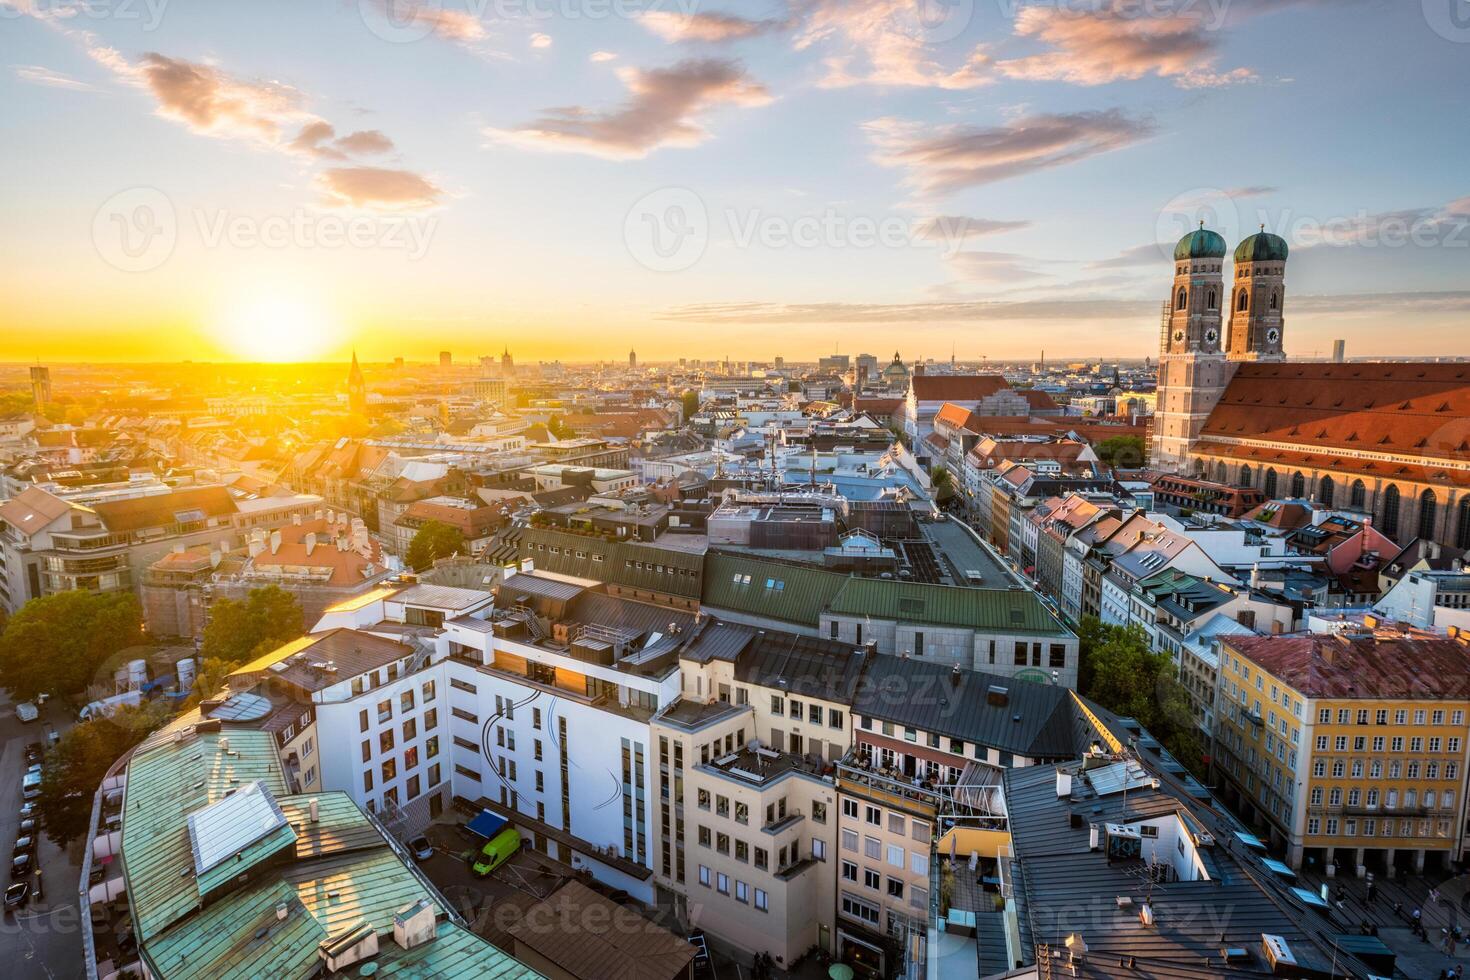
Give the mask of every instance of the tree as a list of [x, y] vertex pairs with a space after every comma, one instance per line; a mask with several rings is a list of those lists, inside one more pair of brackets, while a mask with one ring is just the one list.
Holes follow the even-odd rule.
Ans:
[[1095, 617], [1085, 617], [1080, 628], [1079, 691], [1116, 714], [1134, 718], [1186, 766], [1197, 772], [1203, 772], [1203, 745], [1188, 702], [1187, 694], [1177, 677], [1177, 668], [1168, 655], [1150, 650], [1145, 632], [1137, 624], [1127, 627], [1105, 624]]
[[698, 412], [700, 405], [700, 400], [698, 392], [691, 390], [686, 390], [681, 394], [682, 422], [687, 425], [691, 418]]
[[1141, 437], [1129, 435], [1111, 437], [1096, 444], [1093, 448], [1101, 462], [1111, 467], [1128, 469], [1137, 468], [1143, 465], [1146, 459], [1144, 442]]
[[243, 600], [222, 597], [215, 600], [209, 608], [209, 622], [205, 630], [200, 652], [204, 661], [217, 660], [235, 667], [303, 635], [303, 615], [300, 605], [292, 594], [277, 586], [271, 585], [251, 590]]
[[131, 593], [98, 593], [67, 591], [30, 600], [13, 616], [0, 637], [0, 681], [17, 701], [29, 701], [42, 692], [54, 695], [74, 695], [86, 689], [108, 658], [118, 651], [142, 642], [142, 619], [139, 604]]
[[936, 502], [942, 504], [954, 496], [954, 490], [950, 473], [947, 468], [937, 465], [931, 469], [930, 476]]
[[409, 547], [405, 559], [408, 565], [416, 571], [422, 571], [431, 567], [436, 560], [465, 553], [465, 543], [462, 533], [456, 528], [442, 522], [430, 520], [418, 529]]
[[81, 722], [66, 731], [46, 756], [36, 808], [48, 836], [61, 847], [87, 833], [94, 795], [106, 773], [123, 754], [136, 745], [168, 717], [169, 709], [164, 703], [147, 702], [138, 707], [121, 707], [114, 715]]
[[572, 438], [576, 436], [576, 430], [569, 426], [560, 415], [551, 415], [548, 420], [547, 427], [549, 433], [557, 440]]

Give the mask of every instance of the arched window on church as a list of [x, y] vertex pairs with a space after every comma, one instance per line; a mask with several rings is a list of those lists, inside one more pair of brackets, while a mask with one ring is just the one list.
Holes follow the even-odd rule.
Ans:
[[1267, 468], [1265, 471], [1263, 490], [1268, 499], [1275, 499], [1278, 489], [1278, 479], [1277, 472], [1272, 468]]
[[1181, 311], [1186, 308], [1187, 298], [1187, 293], [1184, 288], [1180, 288], [1177, 295], [1175, 311]]
[[1216, 465], [1216, 480], [1222, 484], [1226, 482], [1228, 477], [1228, 469], [1227, 464], [1223, 461], [1218, 461]]
[[1323, 506], [1329, 508], [1333, 507], [1334, 501], [1335, 485], [1333, 479], [1329, 476], [1323, 476], [1319, 482], [1317, 495], [1318, 499]]
[[1214, 288], [1210, 288], [1207, 292], [1207, 308], [1211, 310], [1218, 309], [1218, 296], [1216, 291]]
[[1273, 290], [1270, 297], [1270, 302], [1269, 306], [1270, 310], [1274, 311], [1279, 309], [1279, 294]]
[[1457, 526], [1456, 547], [1463, 550], [1470, 549], [1470, 494], [1466, 494], [1461, 497], [1457, 510]]
[[1366, 497], [1366, 489], [1363, 481], [1359, 479], [1354, 481], [1350, 488], [1349, 505], [1351, 508], [1360, 509], [1364, 508]]
[[1248, 487], [1252, 485], [1252, 473], [1251, 468], [1247, 465], [1242, 465], [1240, 473], [1240, 485]]
[[1304, 498], [1306, 493], [1305, 478], [1301, 472], [1297, 471], [1292, 474], [1290, 485], [1290, 496], [1294, 498]]
[[1390, 538], [1397, 538], [1401, 506], [1400, 494], [1396, 486], [1390, 484], [1384, 493], [1382, 511], [1378, 524], [1380, 531]]
[[1419, 506], [1418, 537], [1426, 541], [1434, 541], [1437, 522], [1437, 500], [1433, 489], [1427, 489], [1420, 495]]
[[1236, 304], [1236, 311], [1245, 311], [1247, 308], [1247, 291], [1243, 289], [1238, 294]]

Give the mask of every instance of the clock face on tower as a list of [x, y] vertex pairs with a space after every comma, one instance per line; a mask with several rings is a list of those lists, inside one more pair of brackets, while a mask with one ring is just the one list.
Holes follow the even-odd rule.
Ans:
[[1207, 344], [1214, 344], [1218, 339], [1218, 331], [1212, 328], [1206, 331], [1204, 336]]
[[1268, 343], [1274, 344], [1278, 342], [1281, 335], [1279, 329], [1272, 327], [1266, 333], [1266, 339]]
[[1184, 340], [1185, 334], [1183, 330], [1176, 330], [1173, 338], [1175, 342], [1181, 342]]

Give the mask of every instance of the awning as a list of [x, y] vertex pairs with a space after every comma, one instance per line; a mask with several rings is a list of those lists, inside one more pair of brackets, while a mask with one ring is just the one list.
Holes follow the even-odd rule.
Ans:
[[1261, 850], [1265, 850], [1266, 846], [1260, 839], [1253, 835], [1243, 832], [1235, 832], [1235, 837], [1246, 846]]
[[480, 813], [470, 820], [466, 825], [467, 830], [487, 840], [491, 838], [507, 825], [507, 819], [494, 813], [488, 809], [482, 809]]
[[1279, 861], [1268, 858], [1263, 858], [1261, 863], [1269, 870], [1283, 877], [1290, 878], [1296, 878], [1296, 873], [1285, 864]]
[[1292, 887], [1291, 893], [1304, 903], [1317, 908], [1326, 909], [1330, 909], [1328, 902], [1312, 891], [1299, 887]]

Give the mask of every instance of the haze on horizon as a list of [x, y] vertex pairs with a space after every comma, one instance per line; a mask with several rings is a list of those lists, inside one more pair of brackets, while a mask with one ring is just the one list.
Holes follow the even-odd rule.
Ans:
[[469, 358], [510, 348], [519, 361], [703, 358], [806, 360], [833, 351], [980, 360], [1154, 355], [1173, 239], [1203, 220], [1233, 243], [1262, 225], [1290, 240], [1288, 352], [1308, 357], [1344, 337], [1350, 356], [1464, 354], [1470, 292], [1470, 210], [1463, 94], [1470, 79], [1470, 29], [1450, 14], [1458, 0], [1378, 5], [1361, 0], [1040, 3], [843, 0], [740, 4], [351, 0], [303, 9], [281, 0], [245, 5], [0, 0], [0, 31], [10, 42], [0, 76], [5, 154], [0, 155], [0, 359], [8, 361], [316, 361]]

